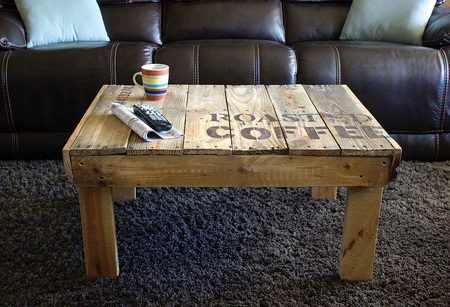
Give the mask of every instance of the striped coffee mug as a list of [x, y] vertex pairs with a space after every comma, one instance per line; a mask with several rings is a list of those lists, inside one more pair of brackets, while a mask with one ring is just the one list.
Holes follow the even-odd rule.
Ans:
[[[134, 84], [142, 88], [145, 92], [147, 99], [152, 100], [161, 100], [165, 98], [167, 90], [169, 77], [169, 66], [164, 64], [146, 64], [141, 67], [141, 71], [134, 74], [133, 79]], [[142, 85], [137, 82], [135, 78], [139, 75], [143, 76], [142, 77]]]

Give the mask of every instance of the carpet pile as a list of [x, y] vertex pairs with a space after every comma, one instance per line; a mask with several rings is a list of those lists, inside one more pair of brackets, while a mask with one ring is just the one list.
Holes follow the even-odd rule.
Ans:
[[92, 305], [183, 306], [450, 306], [450, 216], [450, 161], [431, 163], [402, 161], [398, 180], [388, 185], [383, 194], [373, 280], [361, 282], [341, 281], [337, 273], [345, 200], [345, 188], [339, 188], [337, 199], [311, 200], [309, 188], [138, 188], [136, 201], [114, 203], [121, 275], [117, 279], [105, 278], [90, 280], [85, 275], [81, 228], [76, 187], [65, 177], [62, 161], [46, 160], [42, 161], [0, 161], [0, 304], [15, 306], [51, 305], [66, 306]]

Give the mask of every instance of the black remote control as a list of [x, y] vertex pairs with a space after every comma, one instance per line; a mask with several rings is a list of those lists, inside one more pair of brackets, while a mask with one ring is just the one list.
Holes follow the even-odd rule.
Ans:
[[133, 110], [134, 114], [140, 118], [153, 129], [158, 132], [162, 132], [170, 130], [172, 126], [168, 120], [157, 110], [151, 106], [139, 104], [133, 105]]

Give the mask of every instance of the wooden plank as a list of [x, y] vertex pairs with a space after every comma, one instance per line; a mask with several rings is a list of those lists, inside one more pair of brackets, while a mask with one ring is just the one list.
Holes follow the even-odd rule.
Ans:
[[84, 126], [84, 125], [95, 107], [98, 101], [107, 87], [105, 84], [100, 90], [91, 104], [85, 113], [75, 129], [66, 143], [62, 151], [63, 159], [64, 166], [66, 175], [69, 180], [73, 181], [73, 176], [71, 164], [70, 151], [73, 143]]
[[119, 273], [119, 269], [117, 248], [116, 235], [113, 204], [111, 193], [111, 188], [103, 187], [79, 187], [78, 189], [82, 228], [87, 276], [90, 278], [103, 277], [116, 277]]
[[115, 155], [111, 156], [100, 156], [72, 157], [74, 185], [123, 187], [156, 186], [189, 187], [228, 187], [284, 187], [337, 186], [384, 186], [388, 183], [389, 169], [392, 157], [353, 157], [331, 156], [299, 156], [277, 155], [240, 155], [222, 156], [212, 155], [152, 156], [134, 156]]
[[119, 86], [109, 85], [99, 100], [71, 149], [72, 155], [100, 155], [121, 154], [126, 153], [128, 141], [131, 131], [127, 126], [110, 111], [110, 104], [113, 102], [118, 102], [126, 106], [131, 106], [135, 103], [140, 103], [144, 97], [141, 92], [136, 86]]
[[222, 85], [190, 85], [186, 115], [186, 124], [183, 154], [204, 154], [231, 155], [231, 135], [229, 119], [225, 94], [225, 87]]
[[[166, 97], [164, 100], [154, 101], [144, 100], [143, 103], [151, 105], [161, 112], [171, 123], [175, 128], [184, 133], [185, 125], [185, 113], [188, 91], [188, 85], [169, 85]], [[128, 147], [127, 152], [128, 155], [181, 155], [183, 146], [183, 137], [167, 140], [155, 141], [147, 142], [142, 139], [136, 134], [132, 133]]]
[[281, 132], [281, 126], [274, 109], [269, 96], [265, 87], [261, 85], [257, 86], [227, 86], [226, 91], [230, 121], [230, 125], [232, 132], [232, 138], [233, 154], [262, 154], [287, 153], [287, 146], [284, 137]]
[[381, 126], [370, 113], [354, 95], [349, 95], [349, 89], [344, 85], [321, 85], [319, 86], [304, 86], [307, 93], [332, 133], [337, 142], [341, 148], [341, 155], [354, 156], [390, 156], [394, 154], [394, 149], [390, 143], [380, 132]]
[[383, 187], [349, 187], [347, 193], [345, 213], [339, 267], [339, 274], [342, 279], [359, 280], [368, 280], [372, 278], [375, 248]]
[[289, 155], [340, 155], [340, 148], [324, 122], [301, 85], [286, 85], [282, 86], [276, 85], [271, 85], [267, 87], [271, 99], [280, 120], [285, 138], [289, 148]]

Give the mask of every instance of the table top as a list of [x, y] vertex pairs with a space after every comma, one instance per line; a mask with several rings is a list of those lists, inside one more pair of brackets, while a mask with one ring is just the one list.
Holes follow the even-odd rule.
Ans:
[[[169, 85], [166, 100], [150, 101], [145, 99], [143, 91], [135, 86], [113, 85], [104, 85], [85, 115], [66, 146], [70, 156], [118, 155], [236, 155], [259, 154], [278, 154], [312, 156], [395, 156], [401, 154], [401, 149], [346, 85], [298, 85], [237, 85]], [[185, 136], [177, 139], [148, 142], [143, 140], [124, 124], [108, 108], [113, 101], [130, 107], [137, 103], [149, 104], [157, 109], [179, 130], [184, 132]]]

